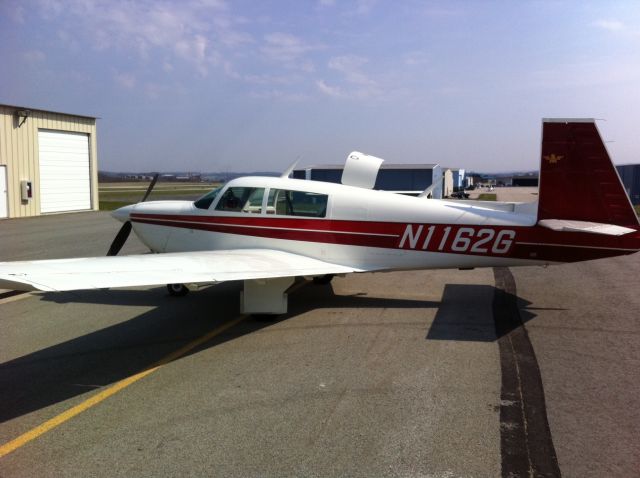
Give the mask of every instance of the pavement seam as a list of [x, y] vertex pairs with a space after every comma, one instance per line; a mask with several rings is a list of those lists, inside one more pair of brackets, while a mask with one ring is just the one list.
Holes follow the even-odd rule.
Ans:
[[508, 268], [494, 267], [495, 287], [493, 306], [493, 312], [500, 355], [502, 379], [500, 407], [500, 425], [502, 474], [504, 478], [538, 476], [555, 478], [561, 475], [548, 421], [542, 381], [535, 353], [519, 311], [515, 279]]

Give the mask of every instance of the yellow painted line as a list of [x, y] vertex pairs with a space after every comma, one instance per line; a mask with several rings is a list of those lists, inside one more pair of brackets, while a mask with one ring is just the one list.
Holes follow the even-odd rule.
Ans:
[[24, 299], [32, 296], [30, 292], [22, 292], [17, 294], [6, 297], [2, 299], [0, 299], [0, 305]]
[[207, 342], [221, 333], [239, 323], [248, 317], [247, 315], [242, 315], [216, 328], [199, 338], [189, 343], [166, 356], [148, 368], [138, 373], [120, 381], [86, 400], [14, 439], [0, 446], [0, 458], [12, 452], [56, 427], [64, 423], [79, 414], [96, 405], [134, 383], [149, 375], [168, 363], [186, 354], [195, 348]]

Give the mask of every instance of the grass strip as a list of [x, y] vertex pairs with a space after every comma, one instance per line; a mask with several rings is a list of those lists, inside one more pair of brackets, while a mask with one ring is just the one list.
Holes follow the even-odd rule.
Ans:
[[477, 199], [483, 201], [496, 201], [497, 199], [497, 195], [494, 193], [483, 193], [479, 195]]

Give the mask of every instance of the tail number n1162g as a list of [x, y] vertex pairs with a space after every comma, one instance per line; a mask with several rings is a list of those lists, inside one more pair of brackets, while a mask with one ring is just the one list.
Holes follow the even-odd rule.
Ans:
[[443, 252], [486, 254], [507, 254], [510, 250], [516, 235], [515, 230], [504, 229], [461, 227], [432, 225], [427, 227], [420, 225], [416, 226], [408, 224], [401, 239], [398, 248], [404, 248]]

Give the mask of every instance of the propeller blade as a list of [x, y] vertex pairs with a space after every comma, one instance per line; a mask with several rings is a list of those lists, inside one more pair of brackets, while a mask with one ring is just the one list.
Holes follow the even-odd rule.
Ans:
[[145, 194], [140, 202], [145, 202], [148, 197], [149, 196], [157, 181], [160, 173], [156, 173], [153, 178]]
[[[126, 221], [118, 232], [111, 245], [107, 253], [107, 256], [113, 256], [117, 255], [124, 245], [129, 236], [132, 229], [132, 225], [131, 221]], [[159, 173], [156, 173], [153, 178], [145, 194], [140, 202], [144, 202], [148, 198], [152, 191], [159, 177]]]
[[127, 239], [132, 229], [132, 225], [130, 221], [126, 221], [118, 232], [108, 251], [107, 256], [116, 256], [123, 246]]

